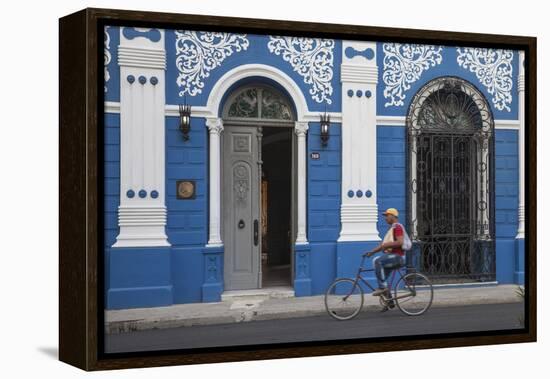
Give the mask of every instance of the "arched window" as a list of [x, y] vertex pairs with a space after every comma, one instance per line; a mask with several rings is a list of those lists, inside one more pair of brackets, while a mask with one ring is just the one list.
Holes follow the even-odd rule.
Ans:
[[418, 268], [440, 282], [486, 281], [495, 280], [494, 171], [494, 121], [488, 103], [480, 91], [467, 81], [454, 77], [441, 77], [431, 81], [421, 88], [412, 100], [407, 117], [408, 181], [408, 226], [415, 244], [413, 254]]
[[290, 122], [295, 120], [294, 112], [292, 107], [286, 96], [274, 88], [260, 85], [248, 86], [239, 89], [230, 95], [225, 104], [223, 114], [224, 121], [228, 120], [243, 121], [248, 122], [253, 121], [276, 122]]

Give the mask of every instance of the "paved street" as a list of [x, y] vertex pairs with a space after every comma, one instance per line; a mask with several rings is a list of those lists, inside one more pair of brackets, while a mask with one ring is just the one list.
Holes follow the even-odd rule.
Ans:
[[310, 317], [247, 322], [218, 325], [205, 325], [156, 330], [150, 330], [106, 335], [106, 352], [121, 352], [206, 347], [251, 344], [358, 338], [405, 335], [512, 329], [521, 327], [517, 318], [523, 315], [523, 303], [511, 303], [509, 304], [495, 304], [446, 307], [433, 307], [426, 313], [418, 317], [406, 316], [396, 308], [384, 313], [371, 310], [364, 311], [354, 319], [349, 321], [335, 321], [327, 315]]

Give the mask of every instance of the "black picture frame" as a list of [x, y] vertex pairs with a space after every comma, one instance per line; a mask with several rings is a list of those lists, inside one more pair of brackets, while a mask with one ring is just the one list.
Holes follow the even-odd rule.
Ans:
[[[528, 342], [535, 342], [537, 337], [536, 218], [536, 105], [537, 39], [532, 37], [424, 30], [243, 18], [88, 8], [59, 19], [59, 112], [60, 116], [59, 163], [59, 210], [60, 214], [59, 239], [59, 360], [86, 370], [98, 370], [281, 358], [404, 350]], [[346, 39], [436, 44], [517, 49], [525, 51], [525, 184], [526, 229], [525, 254], [525, 328], [520, 330], [421, 336], [379, 338], [375, 340], [345, 340], [289, 344], [200, 349], [189, 351], [164, 351], [105, 355], [102, 351], [103, 333], [103, 258], [101, 253], [103, 212], [103, 171], [102, 167], [103, 147], [103, 93], [102, 56], [103, 26], [109, 25], [174, 28], [183, 26], [193, 29], [264, 34], [271, 33]]]

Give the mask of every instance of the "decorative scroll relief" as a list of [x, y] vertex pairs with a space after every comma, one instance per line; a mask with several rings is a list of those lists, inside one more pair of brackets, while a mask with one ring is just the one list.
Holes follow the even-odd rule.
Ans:
[[176, 49], [176, 64], [179, 74], [177, 80], [177, 85], [183, 89], [179, 92], [179, 96], [189, 95], [194, 96], [201, 93], [204, 86], [204, 79], [208, 78], [212, 70], [220, 66], [225, 59], [234, 53], [246, 50], [249, 46], [249, 42], [246, 34], [238, 34], [215, 32], [175, 31], [176, 39], [175, 47]]
[[235, 167], [233, 171], [234, 177], [234, 182], [235, 200], [238, 202], [246, 202], [249, 188], [249, 181], [248, 168], [244, 165], [240, 164]]
[[492, 102], [496, 109], [511, 111], [509, 105], [512, 101], [512, 94], [511, 92], [513, 84], [512, 76], [513, 68], [512, 63], [513, 55], [513, 51], [509, 50], [476, 48], [459, 48], [457, 50], [457, 62], [459, 66], [474, 73], [481, 84], [487, 88], [488, 93], [492, 95]]
[[104, 88], [104, 92], [107, 92], [107, 87], [106, 83], [108, 82], [110, 78], [110, 74], [108, 69], [108, 65], [111, 61], [110, 42], [110, 36], [108, 32], [108, 30], [109, 26], [105, 26], [104, 31], [104, 80], [105, 84]]
[[335, 41], [331, 39], [305, 38], [296, 37], [269, 36], [270, 40], [268, 46], [269, 51], [277, 55], [281, 55], [284, 60], [290, 63], [296, 73], [304, 78], [304, 82], [311, 87], [309, 92], [313, 100], [319, 103], [325, 102], [328, 104], [332, 104], [331, 96], [333, 92], [331, 81], [333, 77], [333, 66]]
[[415, 44], [385, 43], [383, 46], [384, 55], [383, 64], [383, 80], [385, 87], [383, 94], [385, 98], [389, 100], [385, 103], [385, 107], [394, 106], [403, 106], [406, 96], [405, 92], [411, 88], [411, 84], [415, 82], [421, 77], [422, 73], [430, 68], [442, 63], [442, 46]]

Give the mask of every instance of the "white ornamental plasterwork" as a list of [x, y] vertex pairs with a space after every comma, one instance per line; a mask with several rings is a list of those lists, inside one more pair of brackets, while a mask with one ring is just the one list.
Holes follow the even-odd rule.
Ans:
[[204, 79], [208, 78], [212, 70], [221, 65], [224, 60], [235, 52], [247, 50], [249, 43], [246, 34], [237, 34], [217, 32], [175, 31], [176, 39], [176, 65], [179, 72], [177, 80], [177, 86], [184, 88], [179, 92], [179, 96], [189, 95], [194, 96], [201, 93], [204, 86]]
[[509, 105], [512, 101], [512, 92], [513, 82], [512, 78], [513, 66], [512, 67], [513, 54], [512, 50], [476, 48], [457, 48], [457, 62], [459, 66], [474, 73], [481, 84], [487, 88], [488, 93], [492, 95], [492, 101], [496, 109], [511, 111]]
[[110, 44], [110, 36], [108, 32], [108, 30], [109, 26], [105, 26], [104, 31], [104, 83], [105, 81], [104, 91], [107, 92], [107, 87], [106, 83], [108, 82], [110, 78], [110, 74], [108, 69], [108, 65], [111, 61]]
[[304, 82], [311, 86], [309, 93], [316, 102], [320, 103], [325, 102], [330, 105], [332, 102], [330, 98], [333, 92], [332, 84], [334, 55], [333, 52], [335, 45], [335, 41], [331, 39], [305, 38], [296, 37], [269, 36], [270, 40], [268, 43], [269, 52], [279, 55], [293, 67], [294, 71], [304, 78]]
[[412, 84], [420, 78], [423, 72], [434, 66], [441, 64], [442, 60], [442, 46], [415, 44], [383, 43], [383, 49], [384, 53], [383, 66], [384, 70], [383, 77], [385, 88], [383, 93], [385, 98], [389, 100], [385, 103], [385, 107], [394, 106], [403, 106], [406, 96], [405, 92], [410, 89]]

